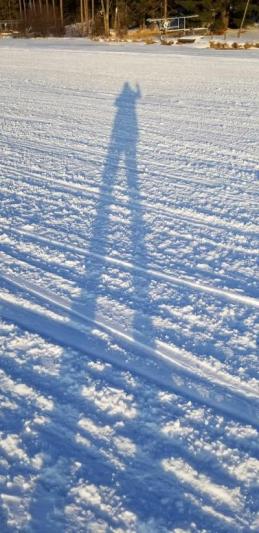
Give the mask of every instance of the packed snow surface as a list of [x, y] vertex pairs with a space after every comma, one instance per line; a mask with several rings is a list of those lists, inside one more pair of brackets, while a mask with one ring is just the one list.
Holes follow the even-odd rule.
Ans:
[[88, 43], [82, 40], [2, 40], [0, 44], [0, 155], [1, 196], [0, 309], [0, 494], [0, 533], [171, 532], [242, 532], [259, 531], [259, 396], [256, 342], [258, 307], [256, 269], [258, 263], [256, 178], [258, 173], [259, 105], [258, 91], [259, 51], [230, 51]]

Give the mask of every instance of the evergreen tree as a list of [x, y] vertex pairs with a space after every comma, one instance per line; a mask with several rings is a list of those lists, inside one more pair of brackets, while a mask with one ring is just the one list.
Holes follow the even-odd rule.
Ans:
[[19, 18], [19, 1], [17, 0], [0, 0], [0, 20], [10, 20]]
[[[32, 11], [46, 19], [46, 12], [50, 14], [54, 12], [53, 7], [55, 7], [55, 17], [62, 21], [62, 12], [64, 19], [64, 23], [69, 23], [81, 20], [80, 6], [82, 1], [88, 10], [90, 19], [93, 8], [97, 20], [103, 19], [103, 10], [106, 10], [107, 0], [0, 0], [0, 20], [15, 19], [20, 18], [21, 13], [29, 19], [32, 15]], [[168, 17], [186, 15], [198, 14], [202, 23], [213, 23], [215, 28], [219, 29], [226, 27], [229, 23], [231, 27], [239, 27], [247, 0], [167, 0], [167, 9]], [[115, 26], [119, 24], [125, 27], [143, 26], [148, 18], [156, 18], [163, 17], [165, 4], [165, 0], [109, 0], [109, 25]], [[259, 20], [259, 0], [251, 0], [247, 14], [246, 20], [246, 24], [252, 23]]]

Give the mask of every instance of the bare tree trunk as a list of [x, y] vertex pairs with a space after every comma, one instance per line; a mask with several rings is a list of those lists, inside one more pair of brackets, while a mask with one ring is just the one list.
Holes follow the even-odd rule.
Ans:
[[95, 5], [94, 0], [91, 0], [91, 33], [93, 36], [95, 29]]
[[84, 0], [84, 21], [87, 27], [87, 32], [88, 30], [89, 15], [88, 4], [88, 0]]
[[24, 21], [26, 21], [27, 16], [26, 3], [26, 2], [27, 1], [23, 0], [23, 9], [24, 17]]
[[241, 22], [240, 27], [238, 31], [237, 37], [239, 38], [241, 34], [242, 29], [244, 24], [247, 13], [248, 8], [249, 6], [250, 0], [247, 0], [247, 1], [244, 12], [243, 17]]
[[83, 0], [80, 0], [80, 16], [81, 24], [83, 24], [84, 20], [84, 11], [83, 6], [84, 8], [83, 4]]
[[63, 0], [60, 0], [60, 20], [62, 28], [64, 24], [64, 19], [63, 4]]
[[22, 4], [22, 0], [19, 0], [19, 8], [21, 20], [23, 17], [23, 11]]
[[42, 0], [39, 0], [39, 8], [41, 14], [42, 11]]
[[105, 36], [108, 37], [110, 33], [109, 23], [110, 5], [110, 0], [106, 0], [106, 4], [105, 6], [104, 0], [101, 0], [102, 11], [103, 13], [104, 28]]
[[111, 35], [110, 34], [110, 28], [109, 24], [110, 14], [110, 0], [106, 0], [106, 22], [107, 32], [107, 36]]
[[164, 18], [167, 19], [168, 13], [168, 0], [164, 0]]
[[118, 9], [117, 0], [116, 1], [115, 13], [114, 24], [116, 35], [118, 35], [119, 31], [119, 20]]
[[52, 0], [52, 4], [53, 18], [55, 24], [56, 26], [56, 13], [55, 4], [55, 0]]

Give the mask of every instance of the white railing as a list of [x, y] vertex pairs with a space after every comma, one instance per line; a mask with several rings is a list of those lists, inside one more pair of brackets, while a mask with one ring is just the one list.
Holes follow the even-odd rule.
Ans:
[[196, 31], [202, 31], [207, 30], [206, 26], [192, 27], [188, 26], [188, 21], [191, 19], [198, 19], [200, 15], [191, 15], [187, 16], [181, 16], [168, 18], [164, 18], [146, 19], [150, 23], [158, 24], [157, 25], [162, 35], [163, 34], [177, 32], [183, 32], [184, 34], [191, 31], [195, 32]]

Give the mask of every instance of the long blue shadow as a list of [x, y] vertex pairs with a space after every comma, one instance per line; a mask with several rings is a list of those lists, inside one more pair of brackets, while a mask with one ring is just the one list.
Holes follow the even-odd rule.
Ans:
[[[109, 231], [109, 219], [111, 212], [111, 206], [114, 201], [114, 190], [116, 179], [122, 167], [126, 180], [124, 195], [124, 206], [128, 211], [127, 221], [130, 226], [130, 250], [126, 250], [131, 263], [141, 263], [145, 279], [132, 268], [133, 307], [132, 336], [137, 337], [139, 332], [143, 334], [150, 347], [153, 343], [152, 323], [150, 317], [150, 311], [152, 307], [149, 297], [149, 276], [144, 274], [148, 269], [148, 257], [145, 240], [148, 233], [144, 220], [140, 199], [140, 192], [139, 175], [137, 165], [137, 150], [139, 134], [137, 115], [137, 104], [142, 95], [138, 85], [134, 90], [126, 81], [120, 94], [114, 103], [117, 109], [115, 116], [100, 187], [99, 200], [96, 206], [96, 215], [92, 227], [92, 231], [88, 257], [85, 264], [86, 278], [85, 286], [86, 302], [85, 311], [87, 318], [94, 321], [96, 316], [98, 296], [103, 293], [103, 287], [102, 280], [108, 264], [102, 259], [110, 254]], [[120, 243], [112, 242], [116, 248], [120, 249]]]
[[[66, 528], [65, 506], [73, 501], [69, 493], [73, 482], [83, 480], [98, 487], [116, 487], [116, 494], [129, 510], [142, 522], [148, 524], [155, 520], [161, 525], [156, 531], [166, 531], [179, 524], [187, 527], [192, 519], [192, 508], [184, 487], [173, 474], [165, 472], [161, 467], [161, 460], [171, 455], [185, 457], [188, 462], [192, 460], [184, 450], [177, 451], [172, 443], [167, 441], [148, 424], [138, 427], [142, 420], [137, 417], [120, 426], [118, 434], [136, 442], [136, 453], [133, 458], [124, 457], [125, 468], [120, 469], [105, 455], [100, 452], [97, 435], [85, 430], [86, 436], [92, 445], [85, 448], [75, 440], [82, 413], [104, 427], [114, 424], [121, 418], [111, 417], [80, 395], [80, 387], [87, 382], [87, 363], [91, 359], [82, 352], [81, 357], [66, 356], [65, 349], [58, 377], [33, 374], [31, 369], [17, 367], [15, 377], [21, 376], [24, 384], [33, 382], [39, 392], [45, 396], [51, 395], [55, 406], [51, 413], [49, 422], [40, 426], [38, 436], [24, 436], [24, 444], [30, 457], [42, 452], [45, 460], [34, 488], [30, 508], [31, 522], [24, 532], [48, 533], [66, 531], [88, 531], [85, 527]], [[82, 300], [85, 294], [84, 311], [87, 319], [94, 322], [98, 311], [98, 297], [105, 290], [103, 279], [107, 266], [104, 256], [110, 256], [109, 232], [111, 207], [113, 203], [116, 181], [123, 161], [126, 181], [124, 195], [127, 208], [130, 234], [130, 249], [131, 261], [141, 263], [145, 279], [131, 270], [133, 311], [132, 334], [137, 340], [139, 332], [144, 334], [150, 348], [154, 343], [154, 336], [150, 314], [153, 306], [149, 296], [150, 282], [147, 272], [149, 263], [146, 242], [148, 233], [141, 206], [139, 176], [137, 165], [137, 148], [139, 136], [136, 108], [141, 95], [139, 87], [132, 89], [126, 82], [115, 103], [117, 109], [101, 181], [99, 200], [96, 205], [96, 214], [93, 222], [88, 257], [85, 266], [85, 287], [80, 299], [82, 309]], [[108, 531], [113, 531], [121, 525], [113, 514], [95, 506], [93, 502], [87, 502], [87, 512], [93, 511], [99, 519], [108, 522]], [[111, 374], [97, 379], [109, 385], [114, 378], [115, 388], [119, 381], [114, 367]], [[143, 397], [144, 381], [136, 392], [139, 410], [150, 395]], [[198, 531], [202, 529], [204, 515], [201, 507], [194, 514]], [[11, 532], [3, 511], [0, 520], [5, 521], [1, 531]], [[80, 470], [71, 477], [71, 469], [76, 463], [81, 465]], [[145, 448], [151, 448], [151, 456], [148, 462], [145, 457]], [[213, 516], [207, 523], [212, 531], [216, 520]], [[186, 516], [178, 510], [177, 501], [183, 505]], [[32, 418], [31, 408], [28, 404], [28, 419]], [[66, 389], [67, 377], [73, 385]], [[177, 418], [178, 414], [175, 409], [172, 414]], [[12, 375], [16, 368], [12, 362]], [[111, 245], [116, 245], [112, 236]], [[216, 529], [221, 532], [220, 524]], [[124, 390], [128, 386], [123, 382]], [[75, 303], [75, 310], [80, 305]]]
[[[103, 259], [109, 255], [109, 221], [111, 210], [114, 200], [114, 190], [116, 179], [121, 167], [124, 171], [126, 182], [124, 194], [125, 201], [124, 205], [129, 213], [127, 220], [129, 225], [130, 241], [128, 253], [132, 262], [141, 262], [145, 279], [132, 270], [133, 305], [132, 336], [137, 339], [139, 331], [144, 334], [150, 347], [153, 343], [152, 324], [149, 315], [150, 304], [148, 295], [149, 283], [146, 278], [145, 273], [148, 267], [148, 258], [145, 241], [147, 232], [139, 199], [140, 191], [137, 163], [137, 149], [139, 133], [136, 108], [141, 95], [139, 86], [133, 89], [126, 82], [115, 102], [117, 110], [114, 121], [101, 181], [99, 198], [95, 208], [96, 215], [91, 228], [91, 236], [85, 266], [85, 285], [79, 302], [75, 302], [74, 309], [84, 310], [85, 318], [93, 324], [96, 319], [98, 298], [105, 290], [102, 279], [107, 268], [107, 262]], [[48, 466], [58, 464], [59, 460], [63, 461], [63, 479], [57, 489], [59, 494], [52, 498], [47, 491], [44, 468], [35, 487], [30, 508], [32, 532], [37, 528], [40, 533], [48, 533], [53, 530], [55, 523], [55, 508], [59, 507], [59, 517], [63, 512], [64, 498], [69, 486], [69, 473], [73, 456], [79, 457], [83, 464], [87, 464], [88, 476], [98, 485], [104, 483], [108, 485], [112, 482], [113, 473], [117, 469], [108, 461], [100, 460], [100, 465], [91, 453], [83, 452], [74, 441], [72, 450], [68, 443], [69, 439], [64, 435], [60, 439], [56, 434], [55, 419], [60, 419], [60, 415], [63, 409], [64, 396], [59, 391], [69, 369], [65, 360], [61, 366], [56, 385], [52, 385], [51, 390], [56, 390], [61, 401], [52, 413], [52, 421], [42, 430], [43, 447], [36, 442], [33, 454], [42, 448], [48, 450], [49, 460]], [[88, 403], [87, 412], [94, 417], [103, 419], [106, 424], [105, 415], [95, 412], [95, 408]], [[83, 357], [71, 363], [71, 367], [77, 365], [79, 374], [83, 372], [85, 362]], [[74, 439], [78, 430], [77, 425], [78, 421], [76, 417], [69, 432]], [[125, 491], [132, 474], [122, 476], [121, 481]], [[136, 487], [134, 482], [129, 499], [134, 498], [130, 506], [134, 505]], [[79, 412], [85, 409], [83, 399], [81, 406], [77, 398]], [[30, 444], [30, 452], [32, 452], [32, 444]]]

